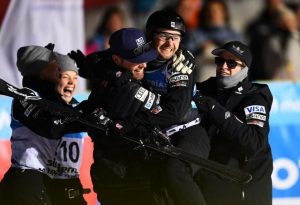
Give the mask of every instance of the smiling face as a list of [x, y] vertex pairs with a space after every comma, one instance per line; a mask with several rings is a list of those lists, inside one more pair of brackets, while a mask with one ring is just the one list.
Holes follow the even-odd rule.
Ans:
[[68, 103], [72, 100], [77, 84], [78, 76], [76, 72], [74, 71], [63, 71], [65, 72], [61, 72], [59, 76], [59, 80], [56, 87], [56, 91], [60, 94], [63, 100]]
[[222, 76], [226, 77], [227, 76], [231, 76], [235, 75], [241, 71], [241, 70], [244, 66], [244, 64], [239, 58], [227, 51], [225, 51], [220, 55], [219, 59], [222, 59], [218, 62], [216, 62], [217, 67], [216, 71], [216, 75], [218, 76]]
[[172, 58], [175, 54], [179, 47], [181, 39], [181, 34], [179, 31], [168, 29], [162, 29], [155, 33], [154, 38], [154, 46], [156, 49], [159, 55], [159, 59], [164, 60], [168, 60]]
[[124, 59], [117, 55], [112, 55], [112, 57], [115, 63], [119, 66], [128, 70], [132, 73], [133, 77], [135, 80], [139, 80], [143, 79], [144, 75], [144, 70], [147, 66], [147, 64], [146, 62], [140, 63], [134, 63]]

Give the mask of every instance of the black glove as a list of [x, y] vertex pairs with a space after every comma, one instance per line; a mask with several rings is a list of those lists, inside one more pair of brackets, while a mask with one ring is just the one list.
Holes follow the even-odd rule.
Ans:
[[95, 123], [104, 127], [104, 128], [108, 128], [112, 123], [113, 125], [113, 121], [109, 118], [108, 119], [107, 114], [105, 110], [101, 108], [98, 108], [94, 110], [91, 115], [92, 115], [93, 118]]
[[122, 124], [119, 122], [114, 123], [114, 121], [112, 124], [111, 122], [107, 128], [106, 133], [107, 136], [116, 137], [120, 137], [125, 134], [124, 128]]
[[51, 43], [49, 43], [44, 47], [52, 51], [54, 50], [55, 44]]
[[171, 142], [170, 138], [159, 129], [160, 128], [155, 127], [152, 131], [153, 140], [156, 145], [159, 146], [163, 146], [172, 145]]
[[193, 98], [193, 100], [195, 103], [199, 111], [199, 112], [203, 113], [207, 113], [213, 110], [218, 103], [212, 98], [207, 96], [199, 95], [201, 94], [196, 94]]
[[131, 132], [133, 132], [132, 135], [135, 135], [145, 143], [152, 144], [154, 144], [158, 146], [163, 145], [171, 145], [170, 138], [163, 133], [160, 129], [156, 127], [152, 128], [143, 126], [138, 126]]
[[76, 63], [78, 68], [79, 68], [79, 76], [86, 78], [89, 78], [90, 74], [90, 71], [88, 63], [85, 55], [79, 50], [76, 51], [72, 50], [69, 54], [68, 52], [68, 56], [73, 59]]
[[85, 62], [86, 58], [86, 56], [82, 53], [83, 52], [78, 49], [77, 51], [72, 50], [69, 54], [68, 52], [68, 56], [73, 59], [76, 63], [78, 67], [82, 66]]
[[187, 74], [185, 73], [191, 74], [193, 70], [195, 67], [195, 59], [192, 53], [189, 51], [185, 49], [180, 49], [180, 50], [175, 53], [177, 54], [173, 57], [172, 61], [173, 59], [172, 67], [178, 72], [182, 72], [180, 73]]
[[99, 134], [99, 135], [114, 136], [118, 136], [123, 133], [122, 132], [121, 127], [117, 126], [117, 123], [114, 123], [108, 116], [107, 118], [107, 114], [105, 110], [101, 108], [96, 108], [90, 115], [86, 115], [85, 118], [87, 120], [92, 123], [96, 123], [101, 129], [101, 131], [97, 129], [93, 128], [88, 128], [88, 133], [94, 133], [90, 135], [95, 135]]

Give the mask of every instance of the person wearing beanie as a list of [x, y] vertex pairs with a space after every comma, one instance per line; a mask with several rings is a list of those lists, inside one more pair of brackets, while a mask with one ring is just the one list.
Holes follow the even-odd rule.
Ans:
[[[14, 100], [12, 104], [12, 120], [11, 124], [12, 132], [11, 140], [12, 146], [12, 156], [11, 160], [12, 164], [1, 182], [0, 189], [0, 202], [4, 204], [44, 205], [45, 204], [76, 204], [85, 205], [86, 203], [82, 195], [84, 191], [79, 179], [79, 171], [81, 163], [83, 148], [83, 134], [74, 129], [71, 134], [66, 134], [67, 121], [64, 117], [54, 114], [50, 111], [24, 101]], [[46, 47], [32, 45], [21, 47], [17, 53], [17, 66], [23, 78], [24, 91], [33, 91], [43, 98], [64, 106], [73, 107], [79, 103], [73, 97], [76, 89], [78, 72], [75, 62], [69, 56], [58, 53]], [[72, 129], [68, 127], [68, 132]]]
[[272, 183], [271, 176], [273, 168], [272, 154], [268, 137], [270, 129], [269, 124], [270, 113], [273, 97], [267, 84], [252, 83], [248, 78], [248, 72], [250, 68], [252, 60], [252, 55], [248, 46], [241, 42], [237, 41], [231, 41], [218, 48], [214, 49], [211, 53], [215, 56], [216, 72], [216, 77], [212, 77], [205, 81], [197, 84], [198, 94], [193, 98], [200, 113], [202, 113], [202, 123], [208, 132], [211, 139], [211, 150], [209, 155], [209, 159], [223, 164], [229, 167], [249, 173], [253, 176], [251, 181], [245, 184], [234, 183], [202, 170], [197, 173], [198, 181], [205, 198], [208, 205], [214, 205], [218, 204], [227, 205], [250, 205], [254, 204], [267, 205], [272, 205]]

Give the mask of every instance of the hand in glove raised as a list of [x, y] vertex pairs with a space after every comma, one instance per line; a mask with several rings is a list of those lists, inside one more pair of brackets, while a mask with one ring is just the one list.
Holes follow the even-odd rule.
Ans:
[[68, 52], [68, 56], [73, 59], [76, 63], [78, 68], [79, 68], [79, 76], [83, 77], [88, 79], [90, 76], [90, 69], [85, 55], [79, 50], [76, 51], [72, 50], [69, 54]]
[[80, 65], [83, 61], [85, 61], [86, 56], [78, 49], [77, 51], [72, 50], [69, 54], [68, 52], [68, 56], [74, 60], [77, 64], [79, 67]]
[[233, 114], [223, 106], [219, 104], [216, 100], [208, 96], [204, 96], [200, 94], [196, 94], [193, 98], [193, 100], [195, 103], [200, 113], [206, 113], [212, 121], [213, 122], [214, 122], [217, 127], [222, 127], [224, 123], [228, 120], [232, 119]]
[[54, 50], [55, 44], [51, 43], [49, 43], [44, 47], [52, 51]]
[[185, 49], [180, 49], [174, 56], [172, 60], [173, 61], [172, 66], [178, 72], [180, 72], [184, 74], [191, 74], [193, 70], [195, 67], [195, 59], [192, 53], [189, 51]]

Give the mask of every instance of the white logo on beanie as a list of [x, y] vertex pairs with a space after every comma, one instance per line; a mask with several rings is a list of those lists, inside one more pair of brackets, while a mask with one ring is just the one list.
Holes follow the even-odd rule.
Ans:
[[241, 49], [238, 45], [237, 47], [234, 45], [232, 46], [235, 51], [242, 55], [244, 53], [243, 49], [242, 51]]
[[171, 27], [174, 28], [175, 28], [176, 24], [175, 26], [175, 22], [171, 21], [170, 24]]

